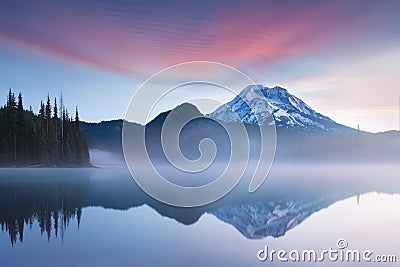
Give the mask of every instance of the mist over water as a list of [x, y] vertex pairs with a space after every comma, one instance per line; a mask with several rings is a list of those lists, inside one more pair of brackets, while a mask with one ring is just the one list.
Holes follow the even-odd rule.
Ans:
[[[233, 266], [240, 263], [255, 266], [266, 264], [257, 261], [256, 252], [267, 244], [273, 248], [321, 249], [334, 245], [338, 237], [346, 237], [353, 248], [368, 248], [383, 253], [398, 253], [392, 249], [400, 245], [395, 237], [400, 235], [400, 221], [397, 215], [400, 207], [400, 187], [398, 181], [399, 166], [395, 164], [274, 164], [266, 181], [259, 190], [249, 195], [247, 190], [250, 177], [244, 177], [235, 189], [217, 202], [198, 208], [178, 208], [163, 204], [151, 198], [138, 187], [123, 164], [90, 169], [0, 169], [0, 218], [3, 231], [0, 235], [0, 245], [3, 263], [15, 263], [19, 265], [42, 266], [62, 262], [61, 266], [70, 266], [78, 256], [81, 264], [107, 266], [111, 263], [157, 265], [164, 263], [168, 266], [187, 264], [195, 259], [199, 266], [219, 263], [219, 266]], [[151, 249], [159, 252], [159, 257], [144, 257], [145, 252]], [[100, 152], [98, 159], [110, 156]], [[50, 251], [52, 256], [46, 257]]]
[[123, 156], [115, 153], [110, 152], [105, 150], [95, 149], [90, 149], [89, 151], [91, 162], [92, 165], [98, 167], [105, 167], [103, 168], [112, 167], [119, 167], [126, 166], [125, 160], [124, 160]]
[[[179, 208], [160, 203], [141, 190], [131, 176], [122, 157], [116, 154], [99, 150], [90, 150], [92, 164], [97, 168], [81, 169], [0, 169], [0, 222], [2, 229], [0, 236], [1, 259], [5, 266], [41, 266], [45, 265], [72, 266], [78, 257], [80, 265], [111, 266], [109, 264], [159, 266], [193, 265], [244, 266], [262, 266], [266, 264], [257, 260], [256, 253], [266, 245], [274, 249], [325, 249], [336, 244], [338, 238], [346, 238], [352, 248], [370, 249], [380, 253], [398, 254], [395, 248], [399, 247], [400, 225], [399, 213], [400, 201], [399, 164], [395, 162], [361, 162], [357, 160], [341, 162], [321, 162], [279, 160], [275, 161], [267, 178], [259, 190], [250, 194], [248, 188], [251, 178], [250, 172], [245, 173], [237, 186], [224, 197], [211, 204], [195, 208]], [[170, 167], [161, 164], [157, 167], [173, 182], [187, 186], [195, 186], [208, 183], [216, 178], [227, 162], [220, 160], [216, 163], [217, 168], [191, 179], [186, 173], [170, 172]], [[157, 257], [144, 257], [148, 251], [158, 251]], [[305, 263], [295, 263], [296, 266], [309, 266]], [[276, 262], [268, 265], [281, 266]], [[342, 263], [345, 267], [355, 265]], [[322, 263], [315, 266], [327, 266]]]

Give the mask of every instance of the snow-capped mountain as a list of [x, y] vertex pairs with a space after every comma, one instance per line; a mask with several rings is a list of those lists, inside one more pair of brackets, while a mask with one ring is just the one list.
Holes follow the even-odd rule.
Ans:
[[337, 130], [350, 129], [347, 127], [339, 124], [327, 117], [315, 111], [303, 101], [290, 93], [284, 88], [277, 86], [271, 88], [260, 85], [249, 85], [242, 92], [231, 101], [219, 107], [212, 113], [208, 115], [209, 117], [228, 122], [234, 122], [240, 120], [245, 123], [250, 124], [261, 124], [275, 123], [276, 127], [281, 127], [293, 129], [312, 130]]
[[334, 201], [321, 198], [319, 199], [291, 201], [284, 201], [284, 200], [275, 202], [271, 201], [266, 203], [260, 202], [251, 204], [228, 206], [219, 208], [210, 212], [212, 214], [221, 220], [232, 225], [247, 238], [252, 239], [259, 239], [270, 236], [277, 237], [283, 236], [287, 231], [297, 226], [314, 213], [332, 204]]

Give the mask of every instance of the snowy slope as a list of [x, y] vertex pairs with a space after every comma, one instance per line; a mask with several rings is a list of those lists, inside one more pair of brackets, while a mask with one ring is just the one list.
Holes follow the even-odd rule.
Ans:
[[246, 87], [242, 92], [231, 101], [224, 105], [218, 108], [208, 116], [216, 119], [228, 122], [234, 122], [240, 120], [245, 123], [252, 124], [261, 124], [274, 123], [278, 127], [282, 127], [294, 129], [311, 130], [340, 130], [348, 128], [335, 122], [328, 117], [322, 115], [314, 110], [300, 99], [290, 93], [285, 89], [278, 86], [271, 88], [260, 85], [252, 85]]
[[298, 225], [315, 212], [330, 205], [334, 201], [326, 200], [321, 198], [312, 200], [286, 201], [271, 202], [265, 203], [260, 202], [252, 204], [229, 206], [223, 207], [210, 212], [212, 214], [221, 220], [232, 225], [247, 238], [252, 239], [259, 239], [270, 236], [275, 237], [283, 236], [287, 231]]

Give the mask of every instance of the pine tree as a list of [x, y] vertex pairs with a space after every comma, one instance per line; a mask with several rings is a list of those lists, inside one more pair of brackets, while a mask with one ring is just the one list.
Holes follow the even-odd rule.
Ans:
[[45, 109], [46, 128], [46, 137], [48, 140], [49, 136], [49, 133], [51, 125], [50, 126], [51, 120], [51, 105], [49, 95], [47, 97], [47, 101]]
[[74, 121], [69, 115], [68, 110], [61, 108], [61, 120], [59, 117], [59, 112], [56, 98], [52, 109], [51, 105], [50, 98], [48, 94], [46, 104], [41, 101], [38, 115], [34, 114], [31, 106], [29, 110], [24, 110], [22, 94], [18, 94], [18, 100], [16, 101], [14, 93], [10, 89], [8, 93], [6, 106], [0, 107], [0, 164], [2, 166], [35, 164], [49, 166], [58, 166], [62, 165], [75, 166], [89, 165], [90, 163], [87, 145], [84, 135], [80, 128], [80, 120], [77, 106], [76, 108]]
[[36, 138], [38, 140], [36, 141], [37, 147], [37, 154], [39, 157], [39, 162], [47, 164], [48, 158], [47, 152], [46, 135], [45, 109], [44, 103], [41, 101], [39, 112], [38, 121], [38, 126], [39, 132]]
[[80, 125], [79, 116], [78, 107], [76, 107], [75, 117], [73, 133], [74, 138], [75, 152], [75, 157], [74, 155], [75, 161], [80, 162], [82, 161], [82, 141], [80, 129]]
[[24, 164], [24, 158], [26, 153], [25, 148], [24, 140], [25, 132], [25, 122], [23, 105], [22, 96], [20, 92], [18, 95], [18, 101], [16, 119], [16, 154], [15, 158], [17, 165]]
[[54, 160], [55, 164], [57, 164], [60, 158], [60, 154], [59, 153], [60, 149], [59, 148], [60, 141], [59, 140], [59, 122], [58, 113], [57, 100], [58, 99], [54, 98], [53, 118], [54, 135], [53, 140], [54, 138]]
[[15, 164], [17, 163], [17, 147], [16, 122], [17, 120], [16, 115], [17, 107], [14, 93], [13, 93], [10, 88], [9, 91], [6, 109], [7, 109], [6, 115], [7, 117], [7, 123], [9, 131], [8, 134], [8, 140], [9, 142], [8, 149], [11, 153], [10, 154], [10, 158], [9, 160]]

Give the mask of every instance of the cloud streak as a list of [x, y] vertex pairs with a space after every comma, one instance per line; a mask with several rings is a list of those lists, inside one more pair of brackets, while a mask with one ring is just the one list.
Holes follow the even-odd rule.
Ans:
[[[40, 0], [29, 4], [12, 1], [2, 1], [0, 15], [0, 36], [8, 38], [19, 44], [27, 45], [62, 58], [117, 72], [132, 74], [139, 74], [151, 68], [170, 65], [190, 60], [208, 60], [219, 61], [237, 66], [247, 66], [254, 67], [268, 65], [291, 56], [325, 51], [338, 44], [364, 41], [364, 37], [384, 28], [387, 35], [394, 30], [393, 25], [378, 25], [386, 22], [383, 18], [387, 13], [378, 11], [388, 2], [364, 1], [299, 2], [295, 1], [254, 1], [250, 3], [246, 1], [205, 1], [188, 3], [187, 1], [87, 1], [83, 3], [74, 1], [52, 1]], [[371, 14], [376, 18], [371, 22]]]

